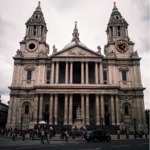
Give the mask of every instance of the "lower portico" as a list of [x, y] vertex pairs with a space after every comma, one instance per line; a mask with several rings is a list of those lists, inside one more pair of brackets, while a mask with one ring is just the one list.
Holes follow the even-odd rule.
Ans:
[[37, 118], [34, 118], [34, 121], [38, 121], [43, 120], [47, 121], [50, 125], [60, 125], [62, 124], [67, 125], [71, 125], [75, 122], [76, 116], [76, 110], [78, 106], [81, 108], [81, 116], [83, 120], [83, 124], [88, 125], [119, 125], [120, 123], [119, 112], [121, 110], [114, 106], [116, 105], [114, 104], [118, 104], [118, 96], [116, 95], [101, 94], [87, 93], [81, 93], [83, 94], [75, 93], [76, 94], [70, 93], [63, 93], [65, 94], [59, 93], [61, 94], [38, 94], [38, 103], [37, 107], [41, 108], [39, 109], [34, 109], [40, 112], [37, 112], [38, 115]]

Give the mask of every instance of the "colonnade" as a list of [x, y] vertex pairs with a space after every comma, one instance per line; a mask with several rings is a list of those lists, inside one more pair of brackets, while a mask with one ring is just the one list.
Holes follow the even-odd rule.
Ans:
[[[94, 107], [95, 115], [95, 125], [100, 125], [103, 123], [103, 125], [105, 124], [105, 108], [104, 95], [96, 94], [95, 97], [95, 109]], [[120, 113], [118, 96], [110, 95], [109, 106], [110, 108], [109, 113], [110, 117], [109, 115], [110, 124], [113, 125], [119, 125], [120, 121]], [[66, 125], [72, 125], [73, 123], [73, 103], [74, 99], [73, 98], [73, 94], [64, 94], [64, 113], [63, 124]], [[57, 125], [59, 120], [58, 119], [58, 118], [60, 114], [58, 114], [58, 105], [59, 101], [58, 94], [51, 94], [49, 98], [49, 124], [53, 124]], [[90, 109], [89, 111], [90, 105], [90, 94], [81, 94], [80, 104], [79, 104], [81, 108], [81, 118], [83, 119], [83, 123], [86, 125], [90, 125]], [[43, 111], [44, 113], [43, 106], [43, 95], [40, 95], [39, 98], [39, 112], [39, 116], [34, 116], [39, 118], [39, 120], [43, 120]], [[37, 112], [34, 112], [34, 114], [37, 114]], [[34, 109], [37, 111], [38, 109]], [[102, 122], [102, 120], [103, 118], [103, 122]], [[93, 104], [93, 101], [92, 102]]]
[[[73, 82], [73, 71], [74, 63], [76, 62], [70, 62], [72, 61], [68, 62], [66, 60], [65, 65], [65, 84], [72, 84]], [[91, 62], [80, 62], [81, 64], [81, 84], [88, 84], [89, 82], [89, 63]], [[56, 83], [56, 85], [59, 81], [59, 63], [63, 63], [58, 61], [56, 62], [52, 62], [51, 71], [51, 76], [50, 83], [52, 84]], [[98, 62], [94, 62], [95, 64], [94, 68], [95, 72], [94, 75], [95, 73], [95, 84], [102, 83], [103, 83], [103, 79], [102, 74], [103, 76], [102, 69], [102, 63], [97, 61]]]

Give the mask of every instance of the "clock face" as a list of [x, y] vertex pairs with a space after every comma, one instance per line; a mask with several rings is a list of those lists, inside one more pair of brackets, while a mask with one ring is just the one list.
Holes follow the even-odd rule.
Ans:
[[122, 53], [127, 51], [128, 49], [128, 44], [126, 42], [122, 41], [118, 41], [115, 46], [116, 46], [116, 48], [119, 52], [123, 52]]
[[38, 45], [39, 44], [35, 41], [33, 40], [28, 42], [27, 41], [26, 47], [28, 51], [35, 51], [37, 49]]

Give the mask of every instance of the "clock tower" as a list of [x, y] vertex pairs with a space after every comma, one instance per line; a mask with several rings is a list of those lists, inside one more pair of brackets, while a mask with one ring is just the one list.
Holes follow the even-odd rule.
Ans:
[[114, 6], [109, 20], [106, 32], [107, 34], [107, 38], [108, 42], [104, 49], [105, 55], [108, 56], [114, 54], [118, 58], [126, 58], [130, 57], [133, 52], [133, 48], [134, 44], [130, 39], [128, 35], [128, 24], [125, 19], [124, 19], [116, 6], [116, 4], [114, 1]]
[[20, 52], [23, 56], [25, 58], [32, 57], [36, 58], [41, 55], [41, 54], [46, 56], [49, 52], [49, 47], [47, 43], [46, 42], [47, 29], [43, 13], [39, 2], [37, 7], [33, 14], [28, 20], [26, 23], [26, 33], [24, 38], [20, 43]]

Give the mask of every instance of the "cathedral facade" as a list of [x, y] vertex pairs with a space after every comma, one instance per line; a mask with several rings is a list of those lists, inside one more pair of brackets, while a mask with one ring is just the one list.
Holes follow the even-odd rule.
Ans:
[[20, 43], [20, 48], [14, 57], [14, 69], [12, 83], [10, 87], [10, 99], [7, 126], [13, 128], [17, 127], [28, 128], [31, 123], [36, 123], [37, 125], [39, 121], [45, 121], [50, 125], [73, 125], [76, 119], [76, 109], [80, 107], [81, 111], [82, 124], [86, 126], [102, 126], [100, 125], [109, 126], [109, 125], [116, 126], [123, 125], [129, 128], [140, 129], [145, 127], [145, 117], [144, 98], [142, 82], [141, 78], [140, 63], [141, 58], [138, 55], [137, 51], [134, 50], [134, 44], [130, 39], [128, 35], [128, 24], [119, 11], [114, 2], [114, 6], [107, 26], [107, 43], [104, 48], [104, 55], [101, 54], [101, 48], [99, 45], [96, 52], [90, 49], [80, 41], [78, 29], [76, 21], [72, 35], [72, 39], [70, 43], [66, 45], [63, 49], [58, 51], [54, 45], [52, 55], [49, 55], [49, 46], [46, 42], [47, 28], [43, 13], [39, 2], [39, 4], [33, 14], [26, 23], [26, 34], [24, 38]]

